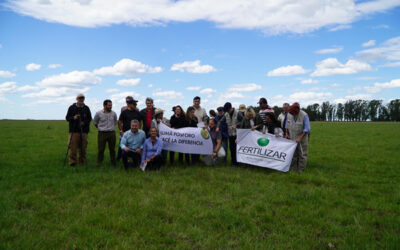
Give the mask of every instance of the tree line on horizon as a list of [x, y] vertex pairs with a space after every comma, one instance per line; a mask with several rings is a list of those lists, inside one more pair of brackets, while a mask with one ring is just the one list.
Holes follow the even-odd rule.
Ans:
[[[331, 103], [327, 101], [320, 104], [316, 103], [300, 108], [308, 114], [310, 121], [400, 121], [400, 99], [395, 99], [384, 105], [382, 100], [363, 100], [349, 100], [344, 103]], [[282, 112], [282, 107], [275, 106], [273, 107], [276, 117]], [[259, 112], [259, 107], [254, 107], [255, 111]]]

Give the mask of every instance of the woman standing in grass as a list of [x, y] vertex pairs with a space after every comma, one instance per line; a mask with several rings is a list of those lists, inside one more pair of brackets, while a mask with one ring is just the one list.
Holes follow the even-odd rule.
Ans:
[[[197, 127], [198, 121], [197, 117], [195, 115], [195, 109], [193, 106], [189, 106], [186, 113], [186, 123], [187, 121], [186, 127]], [[200, 155], [198, 154], [191, 154], [191, 158], [192, 164], [196, 164], [198, 162]], [[186, 161], [189, 166], [190, 162], [188, 158], [186, 158]]]
[[[176, 105], [178, 106], [173, 107], [172, 111], [175, 113], [171, 116], [170, 121], [171, 128], [176, 129], [187, 127], [187, 123], [185, 115], [185, 113], [180, 105]], [[175, 153], [174, 151], [170, 151], [169, 155], [170, 159], [170, 163], [171, 165], [174, 163]], [[183, 163], [183, 159], [184, 153], [179, 153], [178, 156], [178, 160], [179, 164], [182, 164]], [[185, 154], [185, 158], [190, 158], [190, 156], [189, 154]]]

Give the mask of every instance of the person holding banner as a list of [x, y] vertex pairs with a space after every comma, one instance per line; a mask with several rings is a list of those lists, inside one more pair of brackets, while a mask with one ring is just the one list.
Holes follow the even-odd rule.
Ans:
[[240, 124], [243, 119], [242, 115], [234, 108], [233, 108], [231, 103], [227, 102], [226, 104], [225, 102], [224, 109], [225, 113], [223, 118], [219, 121], [217, 127], [217, 132], [221, 128], [221, 124], [225, 121], [228, 127], [229, 141], [229, 146], [231, 154], [231, 165], [234, 166], [239, 166], [236, 159], [236, 137], [237, 139], [236, 129]]
[[267, 132], [271, 134], [273, 134], [278, 137], [282, 137], [283, 135], [283, 131], [281, 128], [281, 124], [280, 122], [276, 120], [274, 113], [267, 113], [266, 116], [266, 120], [267, 122], [265, 131], [263, 131], [264, 133]]
[[[154, 113], [154, 118], [151, 123], [151, 128], [156, 128], [156, 131], [160, 130], [159, 129], [159, 124], [162, 123], [168, 126], [168, 122], [163, 116], [163, 114], [164, 110], [157, 108]], [[162, 150], [162, 155], [163, 161], [166, 161], [167, 159], [167, 155], [168, 151], [164, 150]], [[158, 134], [157, 135], [158, 137]]]
[[308, 152], [308, 136], [310, 132], [310, 124], [308, 114], [302, 110], [300, 110], [300, 105], [297, 103], [295, 103], [289, 107], [289, 115], [287, 119], [287, 133], [286, 137], [294, 141], [298, 144], [296, 149], [294, 153], [290, 168], [292, 171], [301, 172], [305, 170], [307, 162]]
[[211, 166], [217, 164], [220, 160], [225, 158], [226, 153], [223, 147], [222, 146], [222, 137], [221, 132], [216, 130], [217, 126], [215, 119], [210, 119], [209, 122], [209, 126], [207, 130], [212, 140], [213, 146], [213, 154], [209, 155], [202, 156], [202, 160], [206, 165]]
[[241, 123], [240, 124], [239, 128], [246, 129], [257, 130], [261, 130], [263, 124], [261, 117], [258, 115], [260, 114], [256, 114], [253, 108], [250, 107], [245, 110], [243, 119]]
[[[185, 117], [185, 113], [180, 105], [176, 105], [178, 106], [174, 106], [172, 110], [175, 113], [171, 116], [170, 120], [170, 124], [171, 128], [176, 129], [186, 127], [187, 122]], [[178, 160], [179, 164], [183, 164], [183, 158], [185, 154], [185, 157], [186, 161], [190, 161], [190, 154], [178, 153]], [[170, 162], [171, 166], [174, 162], [175, 156], [175, 152], [173, 151], [169, 151]]]
[[163, 164], [163, 159], [161, 155], [163, 144], [162, 140], [157, 137], [157, 129], [153, 126], [149, 131], [150, 137], [145, 140], [143, 147], [142, 160], [141, 164], [141, 168], [144, 172], [145, 169], [152, 170], [159, 170], [160, 168]]
[[[186, 120], [187, 122], [186, 127], [197, 127], [198, 121], [198, 119], [195, 114], [195, 109], [193, 106], [189, 106], [186, 113]], [[200, 155], [196, 154], [191, 154], [191, 162], [192, 164], [196, 164], [198, 161], [200, 157]], [[186, 157], [187, 164], [190, 165], [190, 160], [187, 158]]]
[[[135, 119], [131, 121], [131, 129], [125, 132], [122, 138], [120, 146], [122, 150], [122, 158], [125, 170], [127, 170], [131, 167], [136, 167], [140, 165], [141, 159], [141, 155], [145, 139], [146, 139], [144, 131], [139, 129], [139, 121]], [[129, 165], [128, 159], [129, 157], [133, 159], [133, 163]]]

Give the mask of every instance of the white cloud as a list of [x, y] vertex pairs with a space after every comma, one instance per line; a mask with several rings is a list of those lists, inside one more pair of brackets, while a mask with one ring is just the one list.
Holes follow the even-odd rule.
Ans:
[[286, 66], [280, 67], [268, 72], [267, 75], [270, 76], [288, 76], [300, 74], [304, 74], [308, 72], [308, 71], [302, 68], [302, 66], [296, 65], [290, 65]]
[[372, 80], [379, 79], [379, 77], [369, 76], [365, 76], [363, 77], [358, 77], [354, 79], [358, 80], [367, 81]]
[[212, 94], [216, 92], [216, 90], [209, 88], [204, 88], [206, 89], [202, 89], [200, 92], [201, 94], [205, 94], [208, 95]]
[[153, 84], [148, 84], [148, 88], [152, 88], [153, 86]]
[[213, 72], [217, 71], [216, 70], [213, 66], [209, 65], [200, 65], [200, 60], [197, 60], [193, 61], [186, 61], [182, 63], [173, 64], [173, 65], [170, 70], [173, 71], [186, 72], [184, 71], [191, 73], [203, 74]]
[[387, 63], [383, 65], [379, 66], [382, 67], [400, 67], [400, 61], [396, 61], [398, 62], [393, 62]]
[[48, 68], [53, 69], [58, 68], [62, 66], [61, 64], [50, 64], [49, 63]]
[[373, 97], [369, 94], [357, 94], [353, 95], [345, 96], [345, 98], [343, 99], [348, 100], [368, 100], [372, 98]]
[[362, 44], [362, 47], [368, 47], [375, 46], [376, 42], [375, 40], [370, 40]]
[[374, 48], [363, 50], [356, 53], [357, 57], [363, 60], [370, 61], [385, 60], [392, 61], [396, 61], [400, 60], [400, 36], [389, 39], [389, 40], [386, 41], [379, 46]]
[[10, 78], [15, 76], [17, 74], [12, 73], [12, 72], [0, 70], [0, 77], [6, 78]]
[[39, 64], [31, 63], [27, 65], [26, 66], [26, 70], [29, 71], [35, 71], [40, 69], [41, 67], [41, 65]]
[[191, 91], [197, 91], [201, 89], [201, 86], [189, 86], [191, 87], [187, 87], [186, 90]]
[[291, 94], [286, 100], [290, 103], [298, 102], [303, 106], [304, 106], [315, 103], [320, 103], [328, 100], [332, 98], [333, 97], [332, 93], [328, 92], [298, 92]]
[[86, 87], [87, 88], [81, 88], [61, 87], [48, 87], [50, 88], [45, 88], [39, 91], [40, 92], [35, 92], [23, 95], [21, 96], [24, 98], [51, 98], [58, 97], [75, 96], [80, 93], [86, 93], [88, 92], [90, 88]]
[[352, 26], [348, 24], [341, 24], [336, 26], [335, 26], [329, 29], [329, 31], [333, 31], [331, 32], [338, 31], [352, 28]]
[[114, 93], [119, 92], [119, 89], [113, 88], [109, 89], [106, 89], [105, 92], [108, 93]]
[[376, 83], [372, 86], [370, 86], [364, 87], [365, 91], [369, 93], [376, 93], [380, 92], [384, 89], [400, 88], [400, 79], [395, 79], [388, 82], [380, 83]]
[[153, 96], [157, 97], [161, 97], [169, 99], [179, 99], [183, 98], [183, 93], [170, 90], [172, 91], [165, 91], [160, 90], [153, 92]]
[[338, 83], [334, 83], [329, 85], [332, 87], [339, 87], [342, 85]]
[[353, 74], [357, 73], [371, 71], [372, 69], [370, 65], [366, 63], [353, 59], [349, 59], [345, 64], [340, 63], [336, 58], [329, 58], [322, 61], [316, 63], [316, 67], [315, 71], [310, 75], [313, 76], [319, 76], [342, 75]]
[[100, 83], [102, 79], [91, 72], [85, 71], [74, 71], [67, 73], [63, 73], [56, 75], [50, 76], [45, 78], [41, 81], [36, 83], [38, 86], [43, 87], [80, 87], [90, 85], [95, 85], [100, 84]]
[[120, 104], [125, 104], [126, 100], [125, 98], [128, 96], [132, 96], [133, 98], [137, 100], [143, 97], [139, 94], [135, 92], [131, 91], [126, 91], [128, 92], [123, 92], [111, 95], [110, 99], [111, 99], [113, 103]]
[[140, 81], [140, 78], [134, 78], [130, 79], [124, 79], [118, 80], [116, 84], [118, 85], [125, 86], [135, 86], [139, 85]]
[[228, 89], [229, 92], [251, 92], [255, 91], [260, 90], [262, 89], [261, 85], [258, 85], [254, 83], [249, 83], [247, 84], [235, 84], [233, 85], [229, 88]]
[[223, 100], [229, 101], [227, 100], [231, 99], [240, 99], [245, 97], [242, 93], [236, 92], [229, 92], [225, 94], [222, 94], [220, 99]]
[[315, 84], [319, 83], [319, 81], [314, 79], [308, 78], [310, 79], [305, 79], [301, 81], [301, 84]]
[[8, 94], [16, 92], [17, 90], [16, 82], [5, 82], [1, 84], [0, 85], [0, 95]]
[[341, 52], [343, 49], [343, 47], [333, 47], [335, 48], [331, 48], [323, 49], [315, 51], [315, 53], [320, 54], [335, 54]]
[[363, 2], [349, 0], [331, 1], [295, 1], [277, 0], [273, 1], [255, 0], [242, 1], [238, 0], [188, 0], [184, 1], [156, 0], [141, 1], [137, 0], [121, 0], [117, 3], [110, 1], [45, 1], [29, 0], [7, 0], [5, 6], [14, 11], [21, 14], [50, 22], [56, 22], [74, 26], [91, 27], [108, 26], [118, 24], [141, 25], [162, 25], [172, 22], [184, 22], [207, 21], [214, 23], [219, 27], [224, 28], [257, 29], [269, 34], [294, 33], [300, 34], [317, 30], [321, 28], [335, 26], [330, 30], [337, 30], [348, 27], [350, 23], [354, 22], [370, 14], [391, 9], [400, 5], [398, 1], [383, 0]]
[[17, 91], [21, 92], [30, 91], [38, 90], [40, 88], [37, 86], [26, 85], [24, 86], [18, 87]]
[[152, 67], [148, 65], [144, 64], [140, 62], [125, 58], [121, 60], [112, 66], [108, 66], [97, 69], [96, 69], [92, 72], [97, 75], [125, 75], [129, 76], [138, 74], [149, 73], [158, 73], [162, 71], [162, 67]]
[[383, 25], [377, 25], [372, 27], [372, 29], [389, 29], [389, 25], [381, 24]]

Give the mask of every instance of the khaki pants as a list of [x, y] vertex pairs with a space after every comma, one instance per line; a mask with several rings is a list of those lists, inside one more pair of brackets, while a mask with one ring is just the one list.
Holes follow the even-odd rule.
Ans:
[[[69, 137], [71, 140], [69, 154], [69, 163], [70, 165], [79, 163], [80, 165], [84, 165], [86, 162], [86, 149], [88, 141], [87, 142], [88, 134], [86, 133], [82, 133], [82, 140], [80, 134], [81, 133], [72, 133], [72, 137], [70, 132]], [[79, 154], [79, 161], [77, 161], [77, 150]]]
[[309, 134], [305, 135], [300, 143], [298, 143], [295, 151], [293, 157], [290, 168], [291, 171], [302, 172], [305, 170], [307, 162], [308, 152], [308, 135]]
[[108, 143], [108, 145], [110, 156], [111, 164], [115, 165], [116, 163], [115, 156], [115, 152], [116, 138], [115, 131], [105, 132], [98, 131], [98, 150], [97, 163], [99, 164], [103, 162], [104, 156], [104, 152], [106, 147], [106, 143]]

